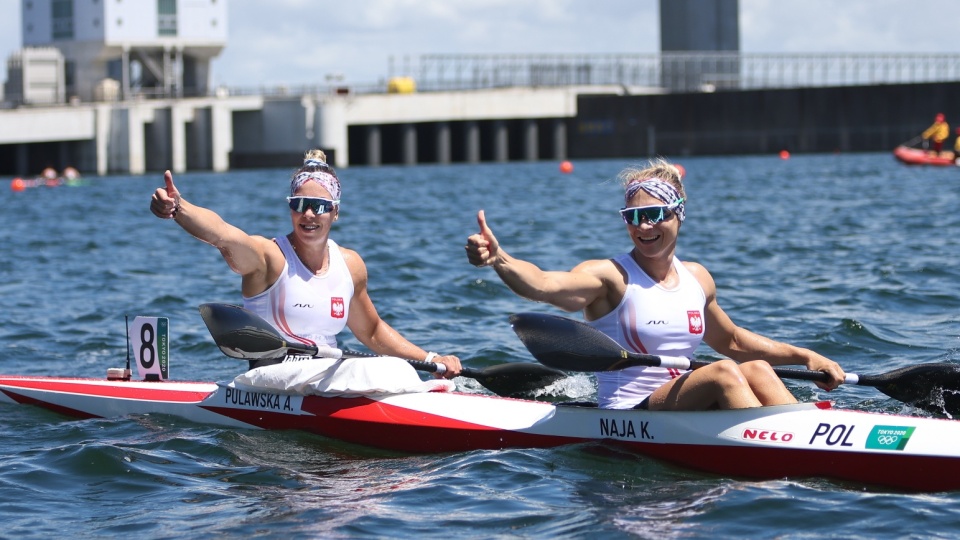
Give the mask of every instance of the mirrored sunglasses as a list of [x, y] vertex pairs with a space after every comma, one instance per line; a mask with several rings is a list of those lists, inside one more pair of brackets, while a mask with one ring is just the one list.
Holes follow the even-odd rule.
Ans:
[[620, 209], [620, 213], [625, 223], [629, 225], [639, 226], [645, 218], [651, 225], [654, 225], [671, 218], [674, 214], [675, 205], [658, 205], [656, 206], [632, 207]]
[[330, 212], [339, 204], [339, 200], [332, 200], [323, 198], [295, 196], [297, 197], [287, 197], [287, 199], [290, 209], [296, 212], [301, 213], [305, 212], [308, 208], [312, 210], [314, 214], [321, 215]]

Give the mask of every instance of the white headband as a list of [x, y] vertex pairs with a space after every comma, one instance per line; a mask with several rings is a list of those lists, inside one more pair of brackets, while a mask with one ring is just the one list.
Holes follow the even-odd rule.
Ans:
[[341, 191], [340, 181], [331, 167], [326, 163], [317, 159], [304, 159], [303, 169], [310, 168], [315, 170], [309, 170], [303, 171], [294, 176], [291, 182], [290, 196], [295, 196], [297, 190], [309, 181], [314, 181], [326, 189], [334, 200], [339, 200]]

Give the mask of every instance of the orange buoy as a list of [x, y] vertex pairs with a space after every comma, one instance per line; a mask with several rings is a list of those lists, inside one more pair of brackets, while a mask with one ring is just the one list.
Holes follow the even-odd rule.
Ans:
[[680, 174], [681, 178], [685, 177], [686, 173], [685, 169], [682, 165], [678, 164], [675, 163], [674, 165], [678, 170]]
[[564, 160], [560, 164], [560, 171], [563, 173], [567, 174], [572, 172], [573, 170], [573, 164], [569, 161]]
[[779, 153], [779, 157], [784, 160], [786, 160], [790, 158], [790, 152], [786, 150], [781, 150]]
[[17, 192], [23, 192], [26, 188], [26, 184], [21, 178], [17, 177], [12, 180], [10, 186], [12, 191]]

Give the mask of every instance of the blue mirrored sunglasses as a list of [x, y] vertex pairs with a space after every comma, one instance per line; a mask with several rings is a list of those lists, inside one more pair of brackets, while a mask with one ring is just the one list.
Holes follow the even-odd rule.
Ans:
[[677, 205], [674, 204], [670, 205], [664, 205], [624, 208], [619, 211], [625, 223], [629, 225], [639, 226], [645, 218], [651, 225], [654, 225], [671, 218]]
[[308, 208], [312, 210], [314, 214], [321, 215], [330, 212], [339, 204], [339, 200], [333, 200], [322, 198], [297, 196], [295, 197], [287, 197], [287, 199], [290, 209], [296, 212], [301, 213], [305, 212]]

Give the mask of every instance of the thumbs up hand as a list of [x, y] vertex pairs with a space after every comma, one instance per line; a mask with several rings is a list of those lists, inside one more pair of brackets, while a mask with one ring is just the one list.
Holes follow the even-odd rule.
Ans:
[[469, 236], [465, 247], [469, 262], [475, 266], [479, 267], [493, 265], [499, 254], [499, 243], [491, 230], [487, 225], [485, 218], [484, 211], [480, 210], [477, 217], [479, 228], [479, 233]]
[[180, 194], [173, 182], [173, 178], [171, 173], [168, 169], [164, 176], [165, 186], [157, 189], [152, 196], [150, 208], [153, 214], [162, 219], [174, 219], [180, 208]]

